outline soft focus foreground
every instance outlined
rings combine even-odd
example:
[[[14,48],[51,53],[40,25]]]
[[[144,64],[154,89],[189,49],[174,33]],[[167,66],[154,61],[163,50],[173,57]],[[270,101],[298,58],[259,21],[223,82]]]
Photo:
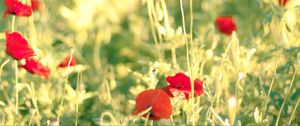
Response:
[[[200,125],[244,125],[248,124],[259,125],[299,125],[300,117],[300,0],[21,0],[2,0],[0,6],[0,37],[0,102],[0,125],[122,125],[144,124],[149,125],[177,125],[181,124]]]

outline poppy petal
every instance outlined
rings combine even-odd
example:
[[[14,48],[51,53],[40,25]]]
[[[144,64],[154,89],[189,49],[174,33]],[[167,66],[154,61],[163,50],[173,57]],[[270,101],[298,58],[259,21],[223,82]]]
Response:
[[[231,35],[233,31],[236,31],[236,26],[235,22],[233,18],[229,16],[220,16],[215,20],[215,24],[219,31],[224,34],[227,35]]]
[[[185,95],[185,99],[188,99],[192,97],[192,91],[190,77],[189,77],[183,73],[178,73],[174,76],[169,76],[165,79],[169,82],[169,85],[164,87],[163,90],[171,97],[178,96],[179,94],[183,94]],[[194,97],[199,96],[204,93],[203,88],[203,81],[199,80],[200,79],[195,79],[193,83],[194,87]]]
[[[5,18],[7,14],[12,14],[18,16],[23,16],[28,17],[32,15],[32,7],[22,3],[21,1],[17,0],[4,0],[4,3],[6,7],[6,9],[4,13],[3,18]]]
[[[10,34],[7,30],[6,35],[6,53],[10,55],[12,57],[17,60],[19,60],[30,57],[35,55],[33,49],[30,48],[28,42],[24,39],[20,33],[16,32],[11,32]]]
[[[74,57],[73,56],[71,60],[71,56],[68,56],[65,58],[64,59],[58,66],[59,68],[63,68],[68,67],[70,61],[70,66],[72,66],[76,65],[76,61]]]
[[[151,90],[146,90],[142,92],[137,96],[136,101],[136,109],[134,113],[133,111],[133,114],[137,114],[145,110],[150,107],[152,107],[152,109],[150,111],[149,119],[154,120],[158,120],[162,118],[169,118],[172,113],[172,108],[170,100],[168,94],[166,94],[163,90],[159,89],[149,89]],[[142,116],[147,118],[147,114],[146,114]]]
[[[278,0],[279,4],[279,5],[284,6],[285,6],[288,1],[289,0]]]
[[[25,65],[21,65],[19,66],[25,69],[29,72],[33,74],[34,74],[42,76],[44,76],[48,81],[49,77],[50,70],[47,66],[43,66],[38,60],[34,60],[33,58],[28,58],[24,60],[26,61]]]
[[[42,10],[46,7],[45,6],[40,0],[31,0],[31,4],[32,8],[33,11]]]
[[[166,86],[161,89],[164,90],[169,96],[170,97],[174,97],[174,96],[171,90],[170,86]]]

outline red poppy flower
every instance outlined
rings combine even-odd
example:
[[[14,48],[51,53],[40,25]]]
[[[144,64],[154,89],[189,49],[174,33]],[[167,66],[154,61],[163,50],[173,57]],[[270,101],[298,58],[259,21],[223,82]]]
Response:
[[[6,35],[6,53],[10,55],[12,57],[17,60],[22,60],[20,59],[27,58],[35,55],[33,49],[30,48],[28,42],[24,39],[20,33],[16,32],[11,32],[10,34],[7,30]]]
[[[49,77],[50,69],[46,66],[42,65],[38,60],[34,60],[33,58],[27,58],[26,61],[25,65],[21,65],[19,66],[25,69],[29,72],[33,74],[39,75],[42,76],[44,76],[48,81]]]
[[[190,77],[189,77],[183,73],[178,73],[174,76],[169,76],[165,79],[171,84],[167,86],[162,89],[171,97],[174,97],[174,93],[176,95],[184,93],[186,99],[188,99],[192,97],[191,91],[192,93],[191,86]],[[199,80],[200,79],[195,79],[194,82],[194,97],[199,96],[204,92],[203,87],[203,81]]]
[[[235,22],[233,18],[228,16],[221,16],[219,17],[215,20],[215,24],[218,29],[221,33],[223,33],[227,35],[231,35],[233,31],[236,31],[236,26]]]
[[[40,0],[31,0],[31,4],[32,8],[33,11],[40,10],[44,9],[45,6],[44,5]]]
[[[144,111],[150,107],[152,107],[153,108],[149,111],[151,112],[144,115],[142,116],[146,118],[149,113],[149,119],[154,120],[158,120],[162,118],[169,118],[172,113],[172,108],[171,103],[169,97],[163,90],[159,89],[149,89],[151,90],[146,90],[140,93],[136,98],[136,109],[134,113],[132,114],[137,114]]]
[[[71,59],[71,56],[68,56],[58,65],[59,68],[65,68],[65,67],[68,67],[69,61],[70,61],[70,66],[73,66],[76,65],[76,61],[75,58],[73,56],[72,59]],[[71,60],[71,61],[70,60]]]
[[[281,6],[285,6],[288,1],[289,0],[278,0],[278,1]]]
[[[32,15],[32,7],[22,3],[20,0],[4,0],[4,3],[6,7],[6,9],[4,13],[3,18],[5,18],[7,14],[12,14],[18,16],[24,16],[28,17]]]

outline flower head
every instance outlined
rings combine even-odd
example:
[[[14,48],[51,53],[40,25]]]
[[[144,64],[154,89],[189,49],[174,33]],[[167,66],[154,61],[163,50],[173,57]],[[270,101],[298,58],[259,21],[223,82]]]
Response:
[[[289,0],[278,0],[279,4],[279,5],[284,6],[285,6],[288,1]]]
[[[162,118],[169,118],[172,113],[172,108],[171,103],[169,97],[163,90],[159,89],[149,89],[151,90],[146,90],[140,93],[136,98],[136,109],[134,113],[132,114],[137,114],[144,111],[150,107],[152,107],[150,111],[151,112],[144,115],[142,116],[146,118],[149,113],[149,119],[154,120],[158,120]]]
[[[192,91],[190,77],[189,77],[183,73],[178,73],[174,76],[169,76],[166,78],[170,85],[167,86],[162,89],[171,97],[174,97],[174,95],[181,94],[183,93],[184,94],[186,99],[188,99],[192,97]],[[194,83],[194,97],[199,96],[204,92],[203,87],[203,81],[199,80],[200,79],[195,79],[193,85]]]
[[[58,65],[59,68],[63,68],[68,67],[70,61],[70,66],[72,66],[76,65],[76,61],[74,57],[73,56],[71,60],[71,56],[66,56],[68,57],[65,57],[63,61]]]
[[[26,61],[25,65],[21,65],[19,66],[25,69],[29,72],[33,74],[34,74],[42,76],[44,76],[48,81],[49,77],[50,69],[46,66],[42,65],[39,61],[32,58],[28,58],[24,61]]]
[[[28,42],[24,39],[20,33],[16,32],[11,32],[10,34],[7,30],[6,35],[6,53],[10,55],[12,57],[17,60],[22,60],[20,59],[27,58],[33,56],[34,56],[34,52],[32,48],[30,48]]]
[[[233,31],[236,31],[236,26],[235,22],[233,18],[229,16],[220,16],[215,20],[215,24],[218,29],[221,33],[223,33],[227,35],[231,35]]]
[[[18,16],[24,16],[28,17],[32,15],[32,7],[22,3],[20,0],[4,0],[4,3],[6,7],[6,9],[4,13],[3,18],[5,18],[7,14],[12,14]]]
[[[45,7],[45,5],[39,0],[31,0],[31,4],[32,8],[33,11],[40,10],[44,9]]]

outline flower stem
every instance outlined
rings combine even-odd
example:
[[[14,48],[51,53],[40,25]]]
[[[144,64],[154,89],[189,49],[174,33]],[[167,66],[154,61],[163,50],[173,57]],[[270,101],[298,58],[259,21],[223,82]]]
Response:
[[[14,32],[15,19],[15,16],[12,16],[12,20],[11,31]]]
[[[161,54],[161,52],[158,41],[159,41],[157,36],[156,33],[155,29],[155,25],[154,25],[155,23],[153,17],[154,19],[152,11],[153,7],[154,9],[153,1],[149,0],[147,0],[148,18],[149,17],[151,29],[151,33],[154,40],[156,51],[157,49],[157,54],[159,59],[162,59],[163,58]]]
[[[0,83],[2,79],[1,80],[1,76],[3,71],[4,66],[8,63],[9,63],[10,59],[5,60],[1,65],[0,68]]]
[[[59,122],[61,114],[62,113],[61,110],[63,107],[65,94],[66,86],[68,83],[68,75],[70,74],[67,74],[65,80],[65,82],[63,86],[63,91],[61,100],[60,105],[58,109],[58,111],[57,120],[55,120]],[[71,52],[71,53],[67,68],[68,69],[69,69],[71,62],[73,58],[73,52],[74,52],[72,48],[70,52]]]
[[[184,10],[182,0],[180,0],[180,4],[182,19],[182,24],[184,35],[184,39],[186,47],[186,55],[188,70],[190,78],[191,86],[192,100],[191,98],[192,112],[194,115],[194,90],[193,75],[191,69],[190,58],[190,54],[188,53],[190,53],[189,49],[187,33],[186,34],[185,19]],[[192,125],[195,125],[195,119],[192,119]]]
[[[270,86],[268,92],[267,96],[265,98],[265,103],[266,101],[263,112],[264,114],[267,110],[268,103],[269,101],[269,97],[274,84],[275,79],[277,71],[278,64],[279,52],[277,48],[275,63],[273,64],[275,64],[274,69],[273,75]]]
[[[300,102],[300,97],[299,97],[294,109],[290,119],[288,123],[288,125],[291,125],[291,123],[293,119],[296,112],[298,106]]]
[[[14,93],[16,93],[15,97],[16,101],[16,110],[15,111],[17,116],[18,114],[18,96],[19,98],[18,89],[18,63],[16,59],[15,61],[15,81],[16,83],[15,88],[16,92]]]
[[[80,72],[78,72],[77,76],[76,91],[76,98],[79,98],[79,88],[81,81],[82,77]],[[75,107],[76,105],[76,111],[75,126],[79,125],[78,124],[78,120],[79,106],[79,102],[76,102]],[[80,99],[77,100],[80,101]]]
[[[291,91],[295,78],[296,75],[298,71],[298,66],[296,66],[295,71],[294,73],[291,81],[290,84],[287,94],[281,106],[280,110],[278,114],[278,118],[277,118],[275,126],[278,126],[279,124],[281,114],[285,104],[289,95],[290,95]]]
[[[177,67],[177,63],[176,52],[176,48],[174,46],[171,50],[172,56],[172,61],[174,66]]]

